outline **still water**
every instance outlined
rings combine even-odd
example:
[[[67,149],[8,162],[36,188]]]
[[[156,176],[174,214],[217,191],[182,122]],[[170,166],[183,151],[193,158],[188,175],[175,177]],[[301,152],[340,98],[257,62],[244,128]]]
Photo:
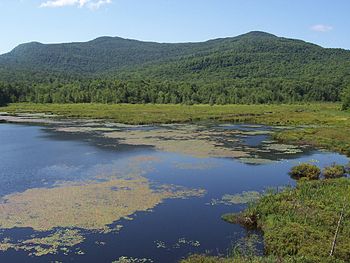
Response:
[[[124,143],[107,136],[102,136],[98,129],[87,132],[63,132],[51,125],[46,126],[2,123],[0,127],[0,196],[1,200],[0,239],[0,262],[111,262],[121,260],[123,256],[134,262],[176,262],[192,253],[227,254],[230,247],[250,233],[239,225],[230,225],[220,219],[222,214],[241,211],[247,204],[227,204],[218,202],[213,205],[213,200],[219,200],[226,194],[234,195],[247,191],[255,191],[262,192],[267,189],[295,184],[288,176],[289,168],[300,162],[312,162],[322,167],[335,162],[345,164],[349,162],[345,156],[304,147],[293,151],[279,147],[265,147],[271,144],[269,132],[272,127],[241,125],[217,125],[201,126],[201,130],[215,131],[216,141],[220,141],[222,147],[237,147],[262,162],[244,161],[247,157],[198,156],[189,152],[183,153],[168,145],[160,147],[147,143],[141,145]],[[188,189],[200,189],[204,192],[199,195],[189,195],[184,198],[162,196],[161,200],[148,209],[140,209],[136,208],[126,216],[113,222],[108,226],[123,226],[117,231],[95,231],[91,228],[80,227],[79,232],[83,239],[67,247],[66,241],[52,240],[37,243],[33,238],[45,238],[60,229],[59,224],[52,228],[42,229],[35,227],[35,220],[39,221],[45,207],[39,203],[43,189],[50,190],[72,184],[85,184],[105,182],[115,175],[134,173],[133,169],[137,166],[138,180],[145,177],[152,191],[157,191],[158,185],[174,185]],[[160,128],[151,126],[133,127],[124,127],[115,125],[114,130],[145,132]],[[70,191],[80,191],[79,186],[63,192],[55,202],[59,204]],[[86,195],[75,209],[85,209],[84,202],[93,202]],[[24,204],[26,196],[37,198],[35,204]],[[8,212],[21,215],[15,220],[5,217]],[[75,229],[75,225],[68,228],[66,224],[62,229]],[[75,211],[67,210],[67,218]],[[24,199],[15,199],[22,197],[21,193],[27,193]],[[131,195],[145,194],[139,192],[133,192]],[[29,219],[34,224],[31,229]],[[111,202],[124,202],[118,199]],[[55,248],[50,251],[44,251],[48,248]],[[234,129],[235,133],[226,133]],[[32,211],[23,212],[24,208]],[[56,217],[53,212],[50,218]],[[115,191],[120,191],[114,185]],[[128,201],[127,205],[134,205]],[[12,245],[6,248],[6,244]]]

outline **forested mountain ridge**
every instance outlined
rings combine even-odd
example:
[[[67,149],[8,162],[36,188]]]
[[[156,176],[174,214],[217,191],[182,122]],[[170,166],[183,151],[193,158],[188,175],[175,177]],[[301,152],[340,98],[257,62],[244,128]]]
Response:
[[[341,91],[350,84],[350,51],[339,49],[328,49],[299,40],[283,38],[263,32],[254,31],[237,37],[216,39],[197,43],[178,43],[174,44],[139,41],[114,37],[102,37],[88,42],[59,44],[43,44],[35,42],[20,45],[8,53],[0,56],[0,87],[3,86],[8,98],[12,96],[11,101],[82,102],[121,102],[144,103],[152,102],[169,103],[255,103],[295,101],[339,101]]]
[[[33,71],[45,70],[55,72],[64,72],[69,75],[80,74],[100,74],[106,72],[119,71],[127,66],[128,69],[150,63],[160,63],[169,67],[173,67],[180,63],[181,68],[187,69],[188,73],[196,72],[206,68],[210,68],[238,66],[253,62],[262,63],[267,59],[273,63],[284,61],[284,66],[293,61],[301,64],[307,64],[313,61],[341,60],[350,58],[350,51],[338,49],[325,49],[313,44],[298,40],[280,38],[268,33],[254,31],[237,37],[217,39],[196,43],[177,43],[173,44],[150,42],[145,42],[115,37],[101,37],[88,42],[82,42],[58,44],[43,44],[36,42],[19,45],[10,52],[0,56],[0,65],[14,70],[18,68]],[[166,64],[170,61],[176,65]],[[165,78],[170,77],[165,74]]]

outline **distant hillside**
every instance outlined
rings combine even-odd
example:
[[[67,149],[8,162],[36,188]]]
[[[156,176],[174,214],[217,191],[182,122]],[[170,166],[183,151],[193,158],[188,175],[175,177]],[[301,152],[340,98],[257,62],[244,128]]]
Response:
[[[174,91],[183,92],[181,86],[189,84],[192,88],[187,92],[194,102],[209,102],[208,95],[203,99],[197,99],[201,92],[210,92],[215,95],[214,103],[221,94],[221,101],[225,103],[222,96],[228,96],[233,91],[247,93],[246,89],[250,89],[255,93],[269,91],[269,98],[262,99],[262,103],[266,101],[285,101],[285,97],[292,96],[294,100],[323,100],[330,101],[339,100],[340,91],[346,86],[350,84],[350,51],[339,49],[327,49],[304,41],[282,38],[263,32],[254,31],[237,37],[217,39],[198,43],[183,43],[173,44],[137,41],[115,37],[102,37],[88,42],[59,44],[43,44],[35,42],[20,45],[8,53],[0,56],[0,81],[8,84],[24,82],[28,85],[58,82],[63,83],[79,82],[86,87],[86,82],[96,79],[111,81],[117,80],[127,82],[141,81],[151,83],[157,94],[161,91],[169,96],[181,96]],[[271,98],[273,94],[284,98]],[[149,98],[140,101],[153,102]],[[169,86],[164,89],[164,83]],[[182,97],[179,102],[185,102]],[[276,90],[281,93],[277,95]]]

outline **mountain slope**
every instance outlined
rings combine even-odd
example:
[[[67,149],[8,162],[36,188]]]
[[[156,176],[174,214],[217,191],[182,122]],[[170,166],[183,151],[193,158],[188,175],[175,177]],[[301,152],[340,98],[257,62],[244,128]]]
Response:
[[[117,102],[140,103],[150,102],[167,103],[253,103],[308,101],[338,101],[342,90],[350,84],[350,51],[339,49],[328,49],[299,40],[282,38],[265,32],[254,31],[249,33],[235,37],[217,39],[196,43],[179,43],[175,44],[148,42],[111,37],[102,37],[88,42],[47,45],[35,42],[21,45],[10,52],[0,56],[0,84],[8,101],[61,102]]]
[[[30,72],[61,73],[68,75],[73,75],[77,74],[84,75],[99,74],[107,72],[117,73],[122,70],[127,72],[140,66],[144,69],[145,64],[157,75],[162,75],[167,79],[174,68],[179,68],[178,74],[183,75],[205,71],[222,71],[228,77],[241,77],[240,68],[245,65],[250,65],[243,75],[247,75],[256,68],[264,67],[268,72],[271,65],[274,69],[274,75],[284,74],[290,71],[289,63],[297,63],[299,67],[309,64],[333,62],[341,64],[350,59],[350,51],[324,49],[318,46],[301,41],[282,38],[263,32],[251,32],[237,37],[212,40],[200,43],[165,44],[152,42],[144,42],[114,37],[102,37],[88,42],[60,44],[43,44],[35,42],[20,45],[8,53],[0,56],[0,66],[8,71],[25,70]],[[169,69],[163,72],[151,67],[156,64]],[[227,67],[232,74],[227,74]]]

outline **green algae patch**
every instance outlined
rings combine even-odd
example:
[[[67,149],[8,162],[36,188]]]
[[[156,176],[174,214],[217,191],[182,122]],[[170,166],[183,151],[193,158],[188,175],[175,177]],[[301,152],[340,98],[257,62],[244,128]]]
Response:
[[[151,212],[155,207],[166,199],[183,199],[203,196],[206,191],[199,189],[190,189],[174,185],[158,185],[141,176],[142,170],[136,167],[138,163],[157,161],[154,157],[141,156],[132,159],[134,166],[128,168],[130,173],[122,177],[118,175],[114,176],[103,175],[97,176],[93,179],[80,182],[59,182],[52,188],[33,188],[20,193],[9,194],[0,199],[0,228],[4,229],[25,228],[30,228],[34,230],[34,235],[27,239],[19,240],[12,240],[4,238],[0,243],[0,251],[6,251],[10,249],[27,251],[32,256],[44,256],[50,254],[62,253],[66,255],[71,252],[72,248],[84,241],[86,234],[93,233],[118,233],[122,227],[113,223],[123,218],[133,220],[132,214],[141,211]],[[79,249],[78,254],[84,254]]]
[[[212,199],[210,203],[208,204],[212,205],[216,205],[220,204],[229,205],[243,204],[252,203],[257,201],[261,198],[262,194],[258,192],[254,191],[246,191],[240,194],[230,195],[231,194],[226,194],[220,199]]]
[[[268,159],[258,158],[253,157],[249,157],[247,158],[239,158],[239,159],[242,163],[256,165],[270,164],[276,162],[276,161]]]
[[[238,148],[225,147],[223,143],[218,141],[217,139],[230,132],[220,132],[208,130],[202,130],[200,126],[192,125],[174,125],[152,130],[113,131],[113,132],[104,133],[105,137],[117,139],[120,143],[132,145],[143,145],[152,146],[161,151],[170,152],[176,152],[202,158],[213,157],[230,157],[234,158],[247,156],[249,154]],[[235,130],[232,134],[237,134]]]
[[[151,259],[147,258],[138,258],[122,256],[123,257],[118,257],[120,258],[112,262],[113,263],[150,263],[155,262]]]
[[[348,136],[350,129],[350,111],[340,111],[340,104],[334,103],[283,104],[277,105],[195,105],[191,106],[179,105],[145,105],[123,104],[114,105],[102,104],[44,104],[16,103],[5,107],[1,110],[10,114],[33,113],[48,113],[58,115],[62,117],[104,119],[120,123],[135,124],[145,124],[187,122],[209,120],[214,120],[228,122],[244,122],[254,124],[274,125],[277,128],[281,127],[281,131],[273,135],[279,142],[302,144],[308,144],[333,150],[350,155],[350,141]],[[0,116],[0,120],[17,122],[15,118],[7,119],[7,116]],[[22,122],[36,122],[35,120],[27,117],[22,117],[27,119]],[[43,119],[38,122],[45,123],[51,119],[39,117]]]
[[[152,190],[147,179],[140,176],[134,176],[133,180],[125,179],[115,179],[100,183],[88,183],[79,185],[65,186],[47,189],[43,188],[34,189],[30,189],[22,193],[13,194],[4,197],[0,206],[0,228],[29,227],[39,231],[47,231],[57,227],[79,228],[91,230],[106,230],[107,226],[120,219],[129,216],[138,211],[146,211],[153,208],[167,198],[179,198],[202,195],[203,190],[191,190],[166,186],[160,186],[156,191]]]
[[[188,239],[184,237],[180,237],[175,243],[171,244],[166,244],[166,242],[164,241],[158,240],[154,241],[154,243],[157,249],[168,249],[166,250],[175,249],[179,249],[183,247],[191,247],[196,248],[201,246],[201,244],[198,240],[194,240]]]
[[[42,256],[50,254],[56,254],[61,251],[66,254],[71,251],[71,248],[75,246],[84,241],[84,238],[81,234],[79,230],[71,229],[61,229],[45,237],[35,237],[28,239],[17,241],[12,241],[8,238],[4,238],[0,243],[0,251],[6,251],[10,249],[19,250],[23,250],[29,252],[29,255],[38,256]]]
[[[280,144],[266,144],[263,148],[269,151],[275,151],[280,152],[284,154],[294,154],[304,152],[300,149],[301,147],[296,145]]]

